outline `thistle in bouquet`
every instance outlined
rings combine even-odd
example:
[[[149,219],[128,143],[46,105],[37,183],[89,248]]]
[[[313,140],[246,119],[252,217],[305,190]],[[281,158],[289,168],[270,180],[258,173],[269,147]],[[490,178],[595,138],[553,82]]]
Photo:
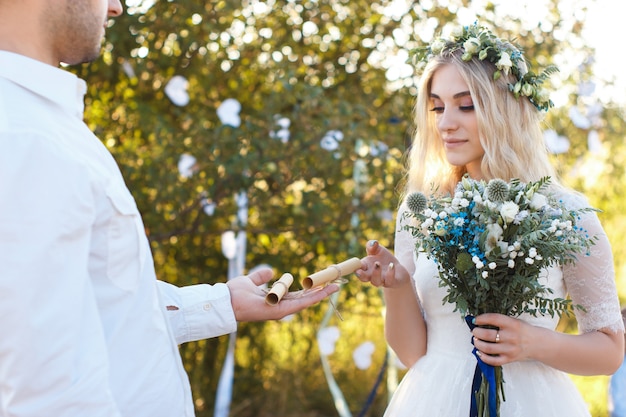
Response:
[[[575,262],[579,255],[587,255],[596,240],[577,224],[581,214],[593,208],[570,209],[549,192],[550,178],[546,177],[534,182],[524,183],[515,179],[509,182],[495,178],[488,182],[464,176],[455,189],[454,195],[438,196],[434,192],[429,196],[416,192],[407,196],[406,203],[409,210],[405,215],[411,219],[405,227],[416,238],[416,251],[426,255],[436,263],[439,274],[439,285],[448,291],[442,302],[454,304],[456,310],[466,317],[467,324],[472,328],[471,317],[485,313],[498,313],[514,317],[527,313],[533,315],[569,315],[573,309],[582,307],[572,305],[571,300],[551,297],[552,290],[541,282],[540,275],[543,269]],[[504,400],[502,368],[485,365],[477,355],[477,370],[483,373],[484,378],[479,378],[480,386],[473,389],[472,407],[477,407],[478,416],[498,416],[500,402]]]

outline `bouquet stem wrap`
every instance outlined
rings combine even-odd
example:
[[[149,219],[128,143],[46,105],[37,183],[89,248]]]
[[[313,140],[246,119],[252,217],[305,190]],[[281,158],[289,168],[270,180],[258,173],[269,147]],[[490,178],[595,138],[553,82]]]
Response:
[[[477,353],[477,349],[474,347],[472,352],[477,359],[477,363],[474,374],[471,395],[470,417],[499,417],[499,410],[500,398],[504,399],[503,382],[503,375],[501,366],[495,367],[484,362]],[[471,331],[475,326],[473,323],[474,316],[468,315],[464,318]]]

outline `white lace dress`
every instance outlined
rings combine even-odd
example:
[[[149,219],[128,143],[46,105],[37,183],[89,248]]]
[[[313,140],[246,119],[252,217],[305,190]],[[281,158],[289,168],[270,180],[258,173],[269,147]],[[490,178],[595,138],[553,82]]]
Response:
[[[396,258],[412,273],[427,325],[427,353],[409,369],[395,393],[385,413],[385,417],[463,417],[469,415],[470,395],[476,360],[473,356],[470,331],[459,312],[453,312],[453,304],[441,304],[447,290],[439,287],[436,265],[423,254],[418,257],[414,255],[414,242],[409,232],[402,230],[400,212],[395,245]],[[554,297],[563,297],[568,293],[575,304],[582,304],[587,312],[576,312],[580,332],[588,332],[604,328],[623,333],[624,328],[614,280],[614,270],[610,244],[595,213],[585,214],[580,224],[599,239],[591,254],[580,259],[576,265],[547,271],[543,278],[554,291]],[[525,361],[503,365],[505,401],[500,406],[501,417],[562,417],[589,416],[588,407],[567,374],[535,361]],[[555,329],[559,318],[522,316],[521,319],[541,327]],[[571,198],[572,204],[583,204],[578,198]]]

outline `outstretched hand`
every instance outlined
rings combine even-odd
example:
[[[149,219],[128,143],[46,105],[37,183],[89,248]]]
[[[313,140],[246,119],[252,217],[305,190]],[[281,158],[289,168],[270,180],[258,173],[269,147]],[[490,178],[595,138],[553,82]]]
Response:
[[[260,286],[273,279],[273,271],[268,268],[264,268],[245,276],[236,277],[227,282],[231,296],[231,300],[236,320],[240,322],[245,321],[259,321],[280,319],[288,315],[298,312],[319,302],[339,289],[339,285],[333,284],[317,289],[308,290],[295,297],[284,297],[277,305],[268,305],[265,301],[266,293]]]
[[[368,282],[377,287],[394,288],[401,287],[410,282],[410,276],[408,272],[388,249],[379,244],[377,240],[370,240],[366,246],[367,256],[361,259],[363,267],[356,271],[356,276],[363,282]]]

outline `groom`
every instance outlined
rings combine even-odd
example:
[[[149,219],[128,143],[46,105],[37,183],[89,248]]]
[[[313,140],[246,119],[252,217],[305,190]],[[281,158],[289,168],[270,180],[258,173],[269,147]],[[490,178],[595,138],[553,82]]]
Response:
[[[112,156],[81,120],[86,83],[58,67],[60,63],[77,64],[98,58],[108,19],[122,14],[120,0],[0,0],[0,416],[23,417],[191,417],[194,413],[189,382],[178,351],[178,343],[235,332],[238,321],[278,319],[313,305],[337,290],[336,285],[269,307],[259,286],[273,278],[269,268],[213,286],[203,284],[179,288],[157,280],[141,216]]]

